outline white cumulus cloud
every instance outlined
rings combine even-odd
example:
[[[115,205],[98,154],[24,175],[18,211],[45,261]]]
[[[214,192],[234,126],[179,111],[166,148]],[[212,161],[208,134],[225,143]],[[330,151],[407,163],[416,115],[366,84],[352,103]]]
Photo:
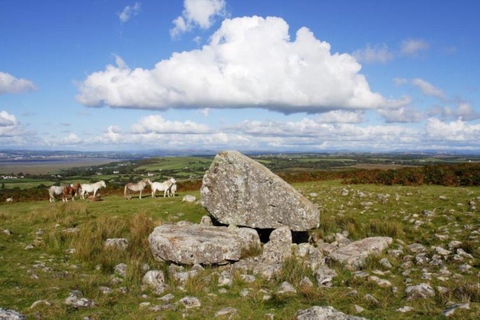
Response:
[[[473,109],[470,103],[462,101],[457,104],[454,108],[448,107],[436,106],[431,109],[429,113],[432,116],[437,116],[444,120],[455,120],[460,118],[464,121],[470,121],[480,119],[480,113]]]
[[[0,145],[25,145],[28,143],[37,142],[35,134],[27,132],[23,124],[17,119],[15,115],[10,114],[6,111],[0,111]]]
[[[209,29],[213,23],[216,16],[225,17],[227,13],[226,8],[226,0],[184,0],[184,8],[182,15],[173,20],[174,27],[170,31],[171,37],[176,37],[183,33],[191,30],[196,27],[200,27],[202,29]]]
[[[364,112],[360,111],[351,111],[337,110],[332,111],[320,114],[315,121],[322,123],[359,123],[364,122]]]
[[[414,123],[422,121],[424,119],[424,115],[420,112],[412,108],[401,107],[401,108],[388,110],[379,110],[379,112],[383,117],[387,123]]]
[[[372,92],[366,79],[360,72],[362,66],[350,54],[330,53],[330,44],[317,39],[309,29],[304,27],[298,30],[294,41],[290,40],[287,23],[283,19],[275,17],[262,18],[257,16],[224,20],[220,29],[214,33],[208,45],[203,46],[201,50],[195,50],[172,54],[169,59],[160,61],[153,69],[131,69],[124,64],[118,66],[108,65],[105,70],[92,73],[79,86],[80,93],[76,98],[85,105],[95,107],[107,105],[114,108],[166,109],[171,108],[263,108],[287,113],[302,112],[322,112],[338,109],[369,109],[395,107],[400,107],[409,103],[410,99],[406,97],[399,100],[388,100],[378,93]]]
[[[36,86],[30,81],[26,79],[19,79],[15,77],[8,73],[0,72],[0,94],[7,93],[19,93],[29,91],[36,90]]]
[[[471,125],[459,119],[455,121],[449,122],[443,122],[436,118],[430,118],[427,120],[426,131],[430,139],[436,140],[457,141],[467,141],[474,142],[478,145],[480,138],[480,124]]]
[[[127,5],[122,11],[123,12],[118,13],[119,18],[120,20],[120,22],[124,23],[130,20],[131,17],[139,14],[141,10],[141,4],[140,2],[136,2],[135,4],[131,6]]]
[[[137,133],[178,133],[185,134],[202,133],[206,133],[210,131],[209,127],[203,124],[196,123],[190,120],[187,120],[183,122],[179,121],[175,121],[165,120],[162,116],[158,115],[149,115],[140,119],[138,123],[134,124],[132,127],[132,132]]]

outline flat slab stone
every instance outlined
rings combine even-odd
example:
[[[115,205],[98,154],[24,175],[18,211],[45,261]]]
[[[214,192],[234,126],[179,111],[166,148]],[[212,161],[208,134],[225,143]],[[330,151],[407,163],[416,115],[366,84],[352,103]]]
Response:
[[[212,164],[204,177],[201,192],[201,204],[221,223],[229,225],[245,226],[253,228],[279,228],[285,225],[294,231],[306,231],[319,226],[320,214],[318,208],[291,186],[264,166],[236,151],[226,151],[217,154]]]
[[[149,238],[150,247],[154,256],[157,260],[174,262],[174,263],[190,265],[197,264],[222,264],[231,261],[239,261],[242,249],[247,243],[241,237],[237,231],[228,229],[227,227],[208,226],[195,224],[182,226],[166,224],[155,228]]]
[[[340,248],[329,255],[331,259],[340,263],[344,265],[347,269],[352,270],[356,270],[363,266],[365,262],[366,257],[373,254],[378,254],[388,247],[392,242],[392,238],[388,237],[372,237],[359,240],[351,243],[346,246]]]

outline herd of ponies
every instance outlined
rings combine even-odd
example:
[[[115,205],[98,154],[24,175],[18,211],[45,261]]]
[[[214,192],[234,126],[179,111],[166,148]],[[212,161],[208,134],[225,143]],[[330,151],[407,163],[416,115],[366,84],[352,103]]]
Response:
[[[69,197],[75,202],[75,196],[79,196],[82,200],[91,193],[93,193],[93,199],[96,198],[98,190],[106,187],[106,182],[102,180],[95,183],[89,184],[83,184],[77,183],[64,186],[52,186],[48,188],[49,198],[49,202],[55,202],[57,196],[61,196],[62,202],[68,202]],[[124,188],[124,196],[127,200],[131,200],[131,192],[139,192],[139,199],[142,199],[142,193],[147,185],[151,186],[151,197],[155,199],[156,191],[164,191],[164,197],[174,197],[177,189],[176,179],[170,178],[163,182],[153,182],[148,179],[144,179],[136,183],[127,183]]]

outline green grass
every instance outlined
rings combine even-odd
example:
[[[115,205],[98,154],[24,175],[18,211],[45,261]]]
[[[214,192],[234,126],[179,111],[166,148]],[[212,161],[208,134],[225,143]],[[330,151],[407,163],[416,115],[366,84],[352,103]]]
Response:
[[[332,288],[299,288],[299,282],[306,274],[315,283],[313,272],[294,259],[286,261],[282,272],[270,282],[259,278],[253,283],[246,283],[239,275],[234,276],[233,286],[223,294],[217,285],[218,273],[222,271],[210,266],[198,276],[187,281],[183,292],[167,275],[167,282],[173,285],[165,292],[174,294],[174,303],[186,295],[193,295],[202,301],[202,308],[186,310],[178,304],[178,311],[153,312],[138,306],[143,302],[149,302],[153,305],[161,304],[149,290],[141,291],[142,265],[146,263],[153,269],[167,270],[167,264],[154,260],[148,247],[147,238],[153,228],[162,223],[186,220],[197,223],[206,212],[199,204],[182,202],[183,193],[174,198],[150,198],[126,200],[119,196],[106,196],[102,202],[86,202],[80,201],[65,203],[29,202],[0,205],[0,229],[11,229],[13,236],[0,233],[0,307],[18,310],[33,319],[37,313],[48,319],[80,319],[86,316],[96,319],[153,319],[160,314],[166,319],[178,319],[184,314],[186,319],[213,318],[216,311],[224,307],[235,307],[239,313],[238,319],[263,319],[267,313],[276,314],[275,319],[292,319],[297,311],[315,305],[328,305],[349,314],[356,314],[353,305],[357,304],[366,309],[360,315],[369,319],[444,319],[441,314],[446,302],[470,302],[470,310],[456,310],[454,317],[472,319],[480,318],[480,293],[475,284],[479,284],[480,259],[479,241],[474,235],[480,224],[479,212],[469,212],[467,201],[480,196],[480,188],[453,188],[437,186],[412,187],[364,185],[346,186],[334,180],[293,185],[321,208],[321,227],[311,233],[326,240],[338,233],[348,230],[350,239],[355,240],[370,236],[389,236],[395,238],[391,248],[396,249],[402,241],[408,244],[418,242],[426,245],[430,258],[433,253],[432,245],[445,247],[453,239],[463,242],[462,248],[474,256],[471,273],[445,281],[437,280],[438,266],[412,266],[411,278],[413,284],[428,282],[434,287],[443,286],[451,290],[448,294],[425,300],[407,301],[404,292],[406,286],[401,265],[404,261],[387,254],[368,258],[364,270],[371,274],[373,270],[387,271],[378,261],[386,256],[393,266],[391,273],[379,277],[390,281],[399,290],[395,295],[390,288],[381,288],[363,278],[354,278],[351,272],[336,264],[329,265],[338,273]],[[91,309],[74,309],[65,305],[64,301],[70,291],[80,289],[87,298],[95,300],[98,306]],[[131,243],[125,252],[103,249],[103,240],[111,237],[127,237]],[[111,284],[114,266],[119,263],[127,263],[129,272],[121,284]],[[289,281],[297,290],[297,294],[282,296],[275,294],[281,281]],[[25,246],[34,242],[38,229],[44,230],[43,240],[34,250],[24,250]],[[116,289],[126,286],[128,294],[116,291],[107,295],[100,293],[99,286],[107,286]],[[450,272],[460,274],[458,267],[461,263],[448,258],[445,262]],[[41,305],[30,310],[31,303],[40,299],[51,301],[52,306]],[[368,293],[376,297],[381,302],[377,305],[366,302],[363,297]],[[405,314],[394,311],[406,305],[413,307],[414,311]],[[433,274],[430,280],[421,279],[423,267]],[[79,234],[66,234],[63,229],[79,227]],[[243,253],[247,256],[259,254],[260,247]],[[243,298],[238,294],[246,287],[251,293]],[[266,290],[272,298],[264,302],[262,290]],[[440,240],[435,234],[448,234],[450,239]],[[435,211],[432,217],[422,215],[423,210]],[[343,187],[351,191],[348,197],[341,196]],[[357,196],[357,190],[367,195],[364,199]],[[416,228],[412,219],[424,222]],[[66,253],[66,249],[76,249],[74,254]],[[385,200],[377,198],[381,195],[390,194]],[[357,296],[348,295],[353,290],[358,292]],[[439,200],[440,195],[446,196],[447,200]],[[313,192],[317,193],[316,198],[308,195]],[[194,195],[199,196],[199,192],[188,192]],[[395,201],[395,194],[401,197]]]

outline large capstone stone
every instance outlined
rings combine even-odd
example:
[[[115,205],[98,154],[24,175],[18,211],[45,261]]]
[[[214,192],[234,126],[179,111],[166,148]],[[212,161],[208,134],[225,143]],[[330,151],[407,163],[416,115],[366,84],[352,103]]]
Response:
[[[236,151],[225,151],[217,155],[204,177],[201,192],[201,204],[222,224],[242,226],[265,229],[274,229],[286,226],[295,231],[306,231],[319,226],[320,213],[317,207],[303,196],[294,188],[264,166]]]
[[[371,237],[360,240],[351,243],[335,251],[329,255],[329,258],[342,264],[349,270],[355,270],[361,268],[364,264],[366,259],[369,255],[381,253],[384,250],[392,243],[392,238],[388,237]]]
[[[206,226],[197,224],[185,225],[171,225],[167,224],[155,228],[153,232],[149,237],[150,247],[154,256],[157,260],[189,265],[198,264],[222,264],[231,261],[239,261],[242,249],[246,249],[251,245],[252,241],[246,241],[243,234],[238,232],[239,228],[231,229],[224,227]]]

